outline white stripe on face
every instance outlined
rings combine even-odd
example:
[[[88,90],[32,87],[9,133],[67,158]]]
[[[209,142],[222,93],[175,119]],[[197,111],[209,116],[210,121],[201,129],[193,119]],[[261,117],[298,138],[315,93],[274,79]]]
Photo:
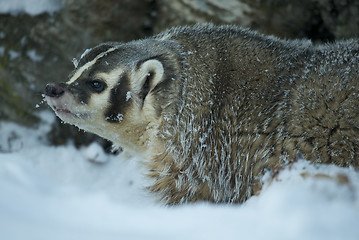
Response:
[[[67,83],[67,84],[71,84],[77,80],[82,74],[82,73],[96,63],[98,59],[102,58],[103,57],[110,52],[111,52],[117,49],[118,48],[114,47],[112,48],[111,48],[105,52],[103,52],[96,56],[92,61],[88,62],[75,72],[75,73]]]

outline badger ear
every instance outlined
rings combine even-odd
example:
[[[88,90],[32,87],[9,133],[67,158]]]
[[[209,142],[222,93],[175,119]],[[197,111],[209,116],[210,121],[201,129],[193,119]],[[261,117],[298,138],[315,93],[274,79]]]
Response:
[[[149,92],[157,86],[163,79],[164,73],[164,69],[162,64],[159,60],[155,59],[151,59],[143,61],[142,61],[137,64],[136,70],[134,76],[134,81],[132,81],[132,90],[137,94],[144,100]]]

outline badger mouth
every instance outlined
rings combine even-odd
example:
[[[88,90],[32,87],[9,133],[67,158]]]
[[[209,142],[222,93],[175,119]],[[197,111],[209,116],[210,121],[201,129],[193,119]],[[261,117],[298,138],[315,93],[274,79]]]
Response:
[[[56,113],[60,118],[66,122],[68,120],[71,122],[70,118],[84,121],[90,119],[90,114],[86,113],[74,113],[67,109],[59,107],[54,107],[54,109]],[[66,118],[67,120],[65,120]]]
[[[65,108],[54,106],[53,107],[54,111],[59,115],[72,116],[70,117],[80,118],[81,114],[76,114]]]
[[[91,117],[89,112],[85,112],[77,107],[76,108],[76,104],[71,98],[71,96],[67,98],[54,98],[46,96],[46,101],[48,104],[54,111],[59,118],[66,122],[70,123],[77,122],[80,120],[87,120]],[[75,106],[74,108],[70,106]]]
[[[54,107],[56,112],[58,112],[62,113],[76,115],[74,114],[70,111],[66,109],[62,108]]]

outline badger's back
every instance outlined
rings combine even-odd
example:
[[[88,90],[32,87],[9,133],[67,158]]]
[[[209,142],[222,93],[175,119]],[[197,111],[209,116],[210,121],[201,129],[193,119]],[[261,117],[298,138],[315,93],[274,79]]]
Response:
[[[266,170],[275,171],[300,157],[319,163],[335,163],[342,166],[353,165],[359,167],[356,151],[359,144],[355,135],[359,123],[357,106],[358,58],[357,43],[344,43],[333,52],[330,46],[315,47],[307,41],[285,41],[270,37],[263,36],[251,31],[228,26],[216,28],[206,26],[197,28],[183,28],[172,30],[160,37],[180,41],[188,64],[184,72],[184,79],[181,85],[181,104],[178,116],[168,116],[169,121],[162,125],[161,137],[166,140],[168,152],[174,157],[173,167],[165,166],[175,172],[183,172],[174,178],[170,177],[176,187],[167,192],[166,187],[161,188],[165,196],[172,195],[171,201],[176,202],[205,199],[217,202],[242,202],[259,189],[261,185],[261,178]],[[340,127],[333,122],[342,122]]]
[[[288,138],[290,138],[294,146],[299,149],[305,158],[313,162],[330,164],[334,164],[345,167],[352,166],[359,169],[359,107],[359,45],[357,41],[350,40],[330,45],[316,47],[316,54],[309,59],[298,79],[297,83],[290,96],[291,106],[287,119],[287,126]]]

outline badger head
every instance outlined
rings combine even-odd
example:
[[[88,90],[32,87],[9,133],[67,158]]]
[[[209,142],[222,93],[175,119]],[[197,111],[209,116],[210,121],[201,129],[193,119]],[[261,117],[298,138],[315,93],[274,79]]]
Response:
[[[112,141],[116,145],[135,150],[145,152],[151,139],[156,132],[156,128],[162,119],[162,113],[167,106],[176,91],[174,85],[176,77],[176,70],[179,66],[172,58],[167,51],[161,51],[157,43],[149,40],[145,42],[133,42],[124,44],[118,43],[106,43],[86,51],[75,65],[75,69],[70,75],[67,83],[49,83],[45,89],[45,97],[48,104],[55,112],[57,116],[65,122],[74,125],[86,131],[92,132]]]

